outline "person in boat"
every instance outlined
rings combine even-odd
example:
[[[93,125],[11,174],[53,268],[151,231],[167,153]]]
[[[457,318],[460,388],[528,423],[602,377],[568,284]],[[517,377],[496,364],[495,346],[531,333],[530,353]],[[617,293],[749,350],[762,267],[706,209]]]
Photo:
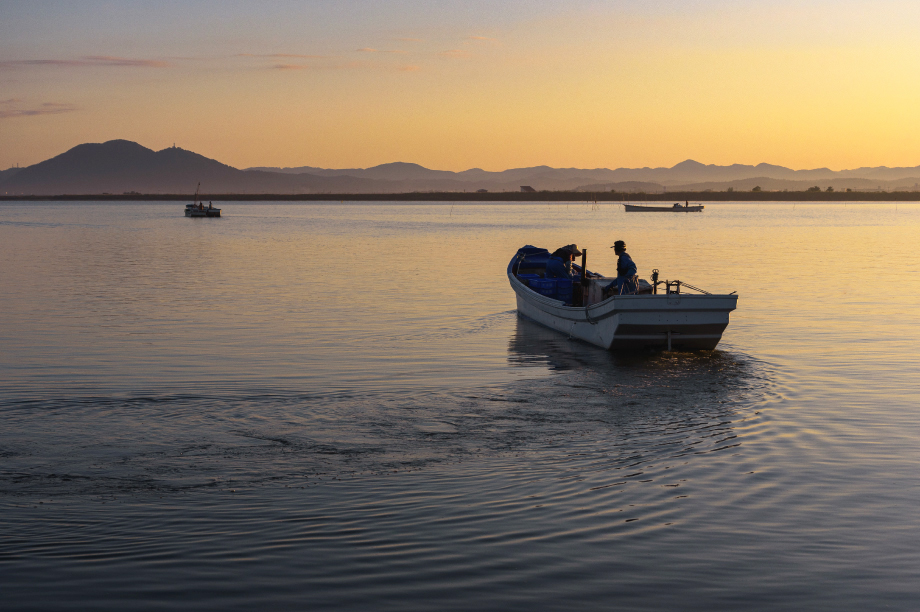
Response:
[[[638,290],[638,284],[637,267],[626,250],[625,242],[621,240],[617,240],[612,247],[618,256],[617,267],[617,276],[611,287],[613,295],[635,294]]]
[[[212,210],[213,208],[212,202],[210,200],[209,203],[208,210]]]
[[[553,252],[547,261],[545,278],[558,278],[573,279],[581,276],[572,270],[572,264],[574,257],[583,255],[574,244],[559,248]]]

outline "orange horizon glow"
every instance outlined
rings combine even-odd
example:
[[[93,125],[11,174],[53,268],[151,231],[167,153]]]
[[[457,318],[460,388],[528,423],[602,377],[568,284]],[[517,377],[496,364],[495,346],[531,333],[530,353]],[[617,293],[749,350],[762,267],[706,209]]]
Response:
[[[58,16],[38,7],[14,7],[0,34],[0,168],[37,163],[86,142],[126,139],[157,150],[176,145],[236,167],[266,166],[367,167],[401,160],[440,170],[497,169],[542,165],[585,168],[668,167],[687,159],[717,165],[770,163],[797,169],[825,167],[838,170],[870,166],[915,166],[920,164],[920,124],[914,112],[920,97],[918,44],[909,26],[920,18],[920,6],[906,2],[750,2],[742,6],[711,0],[688,7],[672,1],[650,10],[634,2],[580,3],[564,8],[537,1],[530,9],[475,7],[411,12],[403,2],[388,8],[360,6],[368,14],[351,21],[327,5],[313,6],[296,15],[241,8],[214,18],[212,2],[193,2],[191,18],[125,8],[103,25],[92,23],[91,1]]]

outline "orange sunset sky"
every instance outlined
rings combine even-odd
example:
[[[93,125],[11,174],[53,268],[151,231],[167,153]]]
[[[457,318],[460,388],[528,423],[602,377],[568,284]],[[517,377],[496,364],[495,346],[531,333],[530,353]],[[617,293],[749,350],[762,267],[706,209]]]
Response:
[[[122,1],[41,2],[0,0],[0,168],[37,163],[81,143],[125,138],[157,150],[174,144],[237,167],[274,166],[366,167],[393,161],[415,162],[434,169],[461,170],[473,167],[495,170],[544,164],[557,167],[619,167],[670,166],[688,158],[716,164],[769,162],[795,168],[919,165],[920,145],[920,2],[879,0],[791,1],[738,0],[565,2],[462,2],[358,1],[284,2]]]

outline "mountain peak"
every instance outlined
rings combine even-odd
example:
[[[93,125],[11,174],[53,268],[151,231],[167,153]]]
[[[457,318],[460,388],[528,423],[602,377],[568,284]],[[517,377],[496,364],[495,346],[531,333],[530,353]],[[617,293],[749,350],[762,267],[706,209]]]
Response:
[[[367,170],[420,170],[427,171],[428,169],[416,163],[402,162],[391,162],[367,168]]]
[[[691,159],[688,159],[684,161],[677,164],[672,167],[672,170],[680,169],[681,170],[694,170],[704,168],[706,167],[706,165]]]

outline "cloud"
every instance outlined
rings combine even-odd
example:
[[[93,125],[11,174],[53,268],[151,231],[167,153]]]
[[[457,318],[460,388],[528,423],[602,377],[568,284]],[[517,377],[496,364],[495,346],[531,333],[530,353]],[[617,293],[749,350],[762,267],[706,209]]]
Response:
[[[22,99],[16,98],[12,98],[4,100],[0,100],[0,105],[2,105],[15,104],[23,101]]]
[[[310,70],[314,71],[327,70],[374,70],[388,72],[412,72],[420,70],[420,66],[410,65],[395,66],[388,64],[375,62],[359,61],[350,61],[346,62],[338,61],[340,62],[317,64],[277,64],[267,67],[272,70],[289,71]]]
[[[494,38],[482,36],[471,35],[471,36],[466,37],[470,40],[485,41],[491,41],[495,40]]]
[[[397,54],[406,54],[407,51],[397,49],[395,50],[381,50],[374,48],[367,47],[365,48],[357,49],[357,52],[368,53],[374,53]]]
[[[440,52],[439,55],[443,57],[456,58],[468,58],[471,54],[465,50],[453,49]]]
[[[78,110],[76,106],[71,104],[67,104],[48,102],[42,104],[37,107],[25,108],[0,108],[0,119],[59,114],[70,112]],[[6,106],[19,104],[20,100],[15,99],[0,101],[0,105]]]
[[[290,58],[313,59],[324,59],[329,56],[317,55],[293,54],[277,53],[268,56],[268,57],[279,58]]]
[[[171,65],[167,62],[158,60],[140,59],[135,59],[107,56],[86,56],[84,59],[96,65],[121,66],[140,67],[168,67]]]
[[[159,60],[125,58],[112,56],[86,56],[80,59],[42,59],[6,61],[0,62],[0,68],[16,68],[30,66],[82,67],[93,66],[147,67],[158,68],[172,66],[167,62]]]
[[[89,65],[89,62],[78,60],[16,60],[14,61],[8,61],[0,62],[0,68],[14,68],[26,66],[63,66],[67,67],[74,66],[84,66]]]
[[[423,39],[415,38],[402,37],[394,39],[396,40],[406,42],[424,42],[424,40]]]
[[[303,59],[325,59],[329,56],[318,55],[282,53],[264,54],[258,54],[242,53],[235,56],[238,57],[245,57],[268,58],[280,58]]]
[[[275,70],[324,70],[347,69],[351,69],[368,67],[373,65],[362,62],[353,61],[351,62],[343,62],[319,64],[276,64],[269,67],[270,69]]]

